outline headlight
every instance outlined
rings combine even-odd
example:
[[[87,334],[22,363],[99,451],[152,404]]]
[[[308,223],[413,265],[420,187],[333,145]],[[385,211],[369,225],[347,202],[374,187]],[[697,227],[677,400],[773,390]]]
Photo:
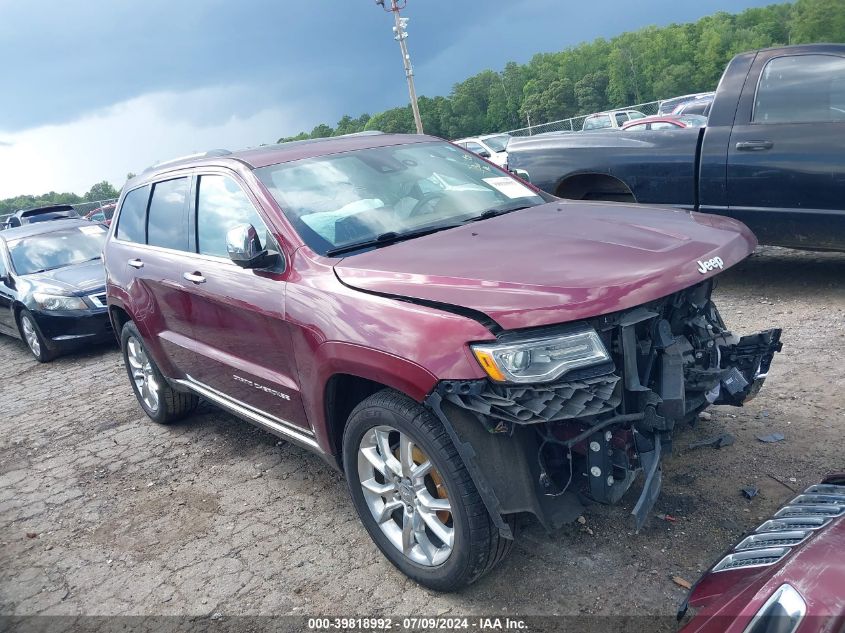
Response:
[[[609,361],[610,357],[597,333],[591,327],[560,335],[528,339],[511,343],[493,344],[475,344],[470,346],[476,358],[488,375],[494,380],[500,382],[528,383],[550,381],[558,378],[570,370],[594,365]]]
[[[743,633],[794,633],[806,614],[807,609],[806,604],[800,594],[790,584],[784,584],[778,588],[768,601],[762,606]]]
[[[79,310],[85,310],[89,308],[81,297],[77,297],[57,295],[53,295],[35,292],[33,297],[37,305],[44,310],[66,311]]]

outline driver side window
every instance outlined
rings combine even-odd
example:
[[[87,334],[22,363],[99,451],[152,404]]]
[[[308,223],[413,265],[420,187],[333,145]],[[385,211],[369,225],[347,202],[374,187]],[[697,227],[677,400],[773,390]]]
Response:
[[[199,254],[228,258],[226,243],[226,234],[232,228],[240,224],[252,224],[255,228],[263,248],[267,248],[269,234],[266,226],[250,200],[237,183],[229,177],[218,175],[201,175],[198,180],[198,189],[196,201],[197,245]]]

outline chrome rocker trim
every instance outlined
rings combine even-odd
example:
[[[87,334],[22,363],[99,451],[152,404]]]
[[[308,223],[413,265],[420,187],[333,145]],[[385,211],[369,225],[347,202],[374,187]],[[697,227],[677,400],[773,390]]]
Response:
[[[229,412],[274,434],[311,450],[322,452],[314,437],[313,432],[297,427],[290,422],[270,415],[247,404],[232,398],[188,376],[183,380],[173,378],[172,382],[205,398]]]

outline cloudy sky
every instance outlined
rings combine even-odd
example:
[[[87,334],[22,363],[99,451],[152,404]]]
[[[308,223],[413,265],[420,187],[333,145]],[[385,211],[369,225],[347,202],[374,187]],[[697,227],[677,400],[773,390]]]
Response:
[[[331,126],[344,114],[371,113],[406,103],[407,96],[397,44],[391,34],[391,17],[369,0],[144,0],[42,0],[38,2],[0,0],[0,197],[53,190],[83,193],[94,183],[106,178],[120,188],[128,171],[138,172],[156,161],[210,148],[239,148],[267,143],[327,121]],[[587,3],[559,0],[408,0],[409,40],[420,95],[447,94],[454,83],[485,68],[501,69],[508,60],[524,62],[537,52],[555,51],[580,42],[650,25],[693,20],[712,12],[769,4],[769,0],[640,0],[597,0]]]

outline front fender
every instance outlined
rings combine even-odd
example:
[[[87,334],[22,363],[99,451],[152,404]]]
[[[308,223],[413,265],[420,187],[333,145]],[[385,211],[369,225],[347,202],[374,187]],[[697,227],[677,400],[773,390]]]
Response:
[[[386,352],[361,345],[328,340],[317,347],[310,364],[316,373],[302,384],[302,399],[312,423],[317,441],[323,451],[332,455],[335,451],[324,405],[326,387],[333,375],[345,374],[373,381],[399,391],[420,402],[431,392],[437,382],[436,375],[414,362]]]

